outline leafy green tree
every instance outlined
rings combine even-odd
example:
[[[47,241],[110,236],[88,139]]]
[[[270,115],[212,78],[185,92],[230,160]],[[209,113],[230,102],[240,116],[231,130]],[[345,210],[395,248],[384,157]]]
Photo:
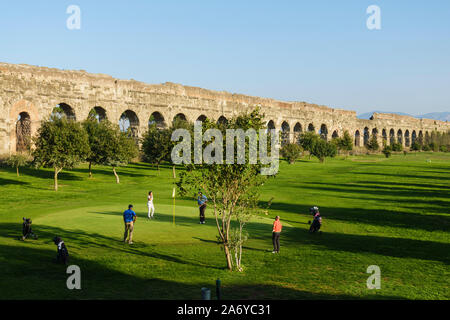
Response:
[[[108,127],[103,121],[99,122],[95,117],[95,115],[92,110],[87,120],[85,120],[82,124],[88,135],[88,140],[90,148],[90,152],[86,159],[89,165],[89,177],[92,178],[92,165],[98,165],[102,164],[104,156],[104,152],[105,144],[108,144],[109,138],[108,131]]]
[[[6,160],[6,164],[11,167],[16,169],[16,173],[18,177],[20,176],[19,172],[19,168],[22,167],[29,165],[30,159],[29,155],[21,153],[16,153],[18,154],[12,155],[7,159]]]
[[[385,145],[382,151],[382,153],[386,156],[384,157],[388,158],[390,157],[392,153],[392,149],[391,146]]]
[[[159,129],[155,124],[150,126],[149,130],[144,134],[143,139],[142,146],[142,150],[144,154],[144,160],[149,163],[156,164],[159,172],[160,164],[164,161],[170,161],[171,152],[173,144],[171,138],[172,130],[168,128]]]
[[[54,189],[58,192],[58,174],[65,168],[72,168],[86,159],[90,152],[87,133],[83,128],[80,123],[68,120],[64,117],[51,116],[50,119],[42,123],[38,131],[37,137],[34,139],[35,149],[33,153],[34,159],[34,163],[36,167],[50,167],[54,169]]]
[[[120,179],[117,173],[117,167],[129,165],[128,164],[131,160],[138,156],[138,148],[136,144],[136,140],[126,132],[121,132],[118,125],[109,124],[109,129],[107,135],[109,139],[107,144],[102,151],[104,153],[104,157],[101,164],[107,165],[112,167],[114,175],[116,179],[116,183],[119,184],[120,183]]]
[[[412,144],[410,149],[413,151],[420,151],[421,149],[421,145],[418,143],[420,142],[414,141]]]
[[[259,189],[263,184],[267,177],[260,174],[261,164],[250,164],[248,156],[250,147],[246,138],[245,147],[246,160],[244,164],[195,164],[186,165],[187,169],[181,174],[177,185],[182,194],[194,195],[201,189],[208,197],[211,204],[218,232],[218,239],[223,246],[228,270],[243,270],[241,262],[242,252],[242,245],[246,238],[244,227],[250,214],[254,214],[257,210],[259,195]],[[266,127],[258,108],[249,114],[242,114],[235,117],[226,123],[219,124],[212,122],[203,123],[203,131],[213,128],[221,131],[223,136],[222,146],[224,155],[226,150],[226,129],[241,129],[246,130],[252,128],[256,130],[257,135],[259,139],[259,130]],[[233,230],[232,226],[232,220],[237,222],[239,227]],[[235,258],[233,263],[233,253]]]
[[[297,144],[293,143],[291,143],[283,146],[280,151],[282,156],[287,160],[289,164],[293,164],[301,155],[303,150],[302,147]]]
[[[305,150],[311,152],[315,143],[319,140],[320,140],[320,136],[316,134],[313,132],[304,132],[299,135],[298,142],[301,147]]]
[[[346,130],[345,130],[342,138],[336,138],[335,142],[336,144],[336,146],[339,151],[343,151],[347,152],[353,150],[353,141],[348,131]]]
[[[120,166],[125,166],[138,155],[138,147],[135,138],[127,132],[122,132],[118,125],[113,124],[107,120],[100,121],[100,122],[95,119],[88,119],[82,124],[88,133],[89,139],[89,143],[91,147],[90,152],[87,157],[87,161],[89,161],[89,169],[91,173],[91,164],[100,165],[111,166],[117,183],[120,184],[120,179],[116,169]]]
[[[372,135],[372,136],[368,142],[366,146],[367,149],[371,151],[375,151],[379,150],[379,146],[376,135]]]
[[[391,151],[398,152],[402,151],[403,149],[402,144],[398,142],[393,143],[390,147]]]
[[[319,139],[313,144],[312,149],[310,152],[313,156],[317,157],[321,163],[323,163],[326,157],[335,157],[337,154],[337,149],[336,145],[330,142],[328,142],[322,139]]]

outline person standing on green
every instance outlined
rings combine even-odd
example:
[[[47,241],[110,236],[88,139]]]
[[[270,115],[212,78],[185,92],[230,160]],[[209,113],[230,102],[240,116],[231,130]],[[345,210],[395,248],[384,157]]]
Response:
[[[206,203],[208,200],[206,196],[201,193],[203,192],[200,192],[199,191],[197,200],[200,212],[200,224],[205,224],[205,217]]]
[[[126,243],[128,237],[128,244],[133,244],[132,240],[133,236],[134,224],[135,223],[137,218],[136,213],[132,210],[133,206],[133,205],[129,204],[128,209],[123,213],[123,217],[125,225],[125,230],[123,242]]]

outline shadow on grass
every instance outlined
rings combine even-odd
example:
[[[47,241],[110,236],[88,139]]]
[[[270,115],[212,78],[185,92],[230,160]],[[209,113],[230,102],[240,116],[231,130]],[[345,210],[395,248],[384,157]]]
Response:
[[[189,283],[178,282],[186,279],[166,280],[150,276],[146,278],[115,270],[102,263],[93,260],[89,260],[77,255],[72,255],[70,263],[80,267],[82,276],[81,280],[82,290],[68,290],[66,286],[67,276],[65,266],[57,264],[53,261],[55,257],[55,251],[41,248],[35,248],[25,244],[19,248],[10,246],[0,245],[0,252],[7,257],[7,262],[2,264],[2,289],[0,293],[0,300],[25,300],[30,299],[49,300],[107,299],[134,300],[179,300],[200,300],[202,287],[214,288],[214,279]],[[232,284],[222,281],[222,299],[232,300],[237,299],[241,300],[254,299],[268,300],[275,299],[356,299],[365,298],[339,294],[334,295],[323,293],[316,293],[270,284]],[[383,296],[367,296],[376,299],[401,299],[401,297]],[[210,298],[215,299],[214,289]]]
[[[29,183],[28,182],[20,181],[20,177],[17,177],[17,180],[8,179],[0,178],[0,186],[11,185],[29,185]]]
[[[70,247],[81,249],[98,248],[102,248],[119,252],[129,253],[135,255],[163,260],[175,263],[213,269],[223,270],[225,267],[220,267],[195,261],[191,261],[173,256],[164,254],[157,252],[156,245],[150,245],[136,241],[131,246],[127,244],[123,243],[123,233],[118,234],[117,238],[110,237],[96,233],[87,233],[81,230],[67,230],[54,227],[38,225],[33,225],[33,232],[38,235],[40,243],[52,244],[53,237],[60,236],[66,244],[70,252]],[[3,223],[0,226],[0,236],[15,239],[20,243],[21,228],[21,224]]]
[[[29,167],[24,167],[20,169],[20,171],[21,176],[24,175],[30,176],[42,179],[46,179],[53,180],[54,178],[54,172],[50,170],[37,169]],[[58,176],[59,181],[60,180],[66,180],[79,181],[83,180],[83,178],[76,175],[70,172],[74,170],[63,170]],[[12,174],[16,175],[16,169],[12,168],[6,168],[2,169]]]
[[[431,232],[436,231],[441,231],[450,232],[450,217],[442,215],[422,214],[418,214],[401,211],[396,211],[376,209],[331,207],[323,206],[319,204],[320,211],[323,218],[354,223],[362,223],[371,225],[402,228],[406,228],[418,230],[423,230]],[[296,221],[290,221],[294,223],[300,223],[313,218],[308,214],[309,210],[308,207],[289,203],[273,203],[271,208],[275,210],[288,212],[296,214],[302,214],[307,215]]]

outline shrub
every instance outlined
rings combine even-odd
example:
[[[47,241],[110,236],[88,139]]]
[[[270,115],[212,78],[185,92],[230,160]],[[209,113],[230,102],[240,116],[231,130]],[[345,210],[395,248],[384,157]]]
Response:
[[[282,156],[287,160],[289,164],[293,164],[301,155],[303,150],[302,147],[297,144],[293,143],[289,144],[286,144],[286,145],[282,147],[280,151]]]
[[[403,148],[401,144],[397,142],[395,144],[394,142],[391,146],[391,150],[395,152],[399,152],[403,150]]]
[[[382,151],[382,153],[386,156],[384,157],[389,158],[391,156],[392,150],[391,152],[392,148],[389,146],[385,146]]]

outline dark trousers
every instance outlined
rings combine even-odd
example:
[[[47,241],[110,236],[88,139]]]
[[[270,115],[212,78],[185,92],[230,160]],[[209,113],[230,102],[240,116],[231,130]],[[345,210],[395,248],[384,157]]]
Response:
[[[273,251],[278,252],[279,252],[280,248],[280,233],[278,232],[273,232],[273,238],[272,236],[273,246],[274,247]]]
[[[199,207],[200,213],[200,222],[204,222],[205,220],[205,216],[206,204],[204,204]]]

